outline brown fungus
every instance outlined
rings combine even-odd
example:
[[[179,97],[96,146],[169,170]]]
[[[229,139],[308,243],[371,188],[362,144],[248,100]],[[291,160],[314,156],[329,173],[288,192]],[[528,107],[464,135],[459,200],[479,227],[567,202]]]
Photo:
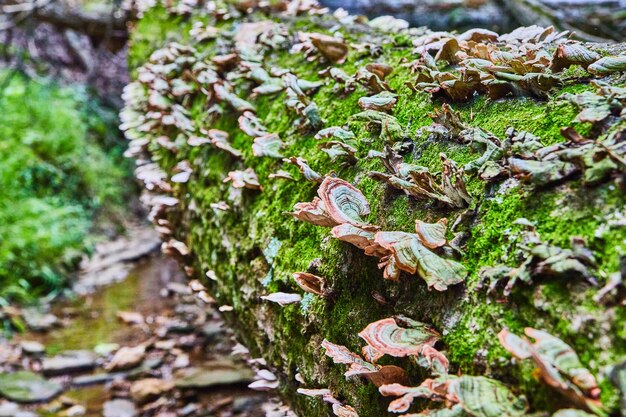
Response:
[[[600,409],[602,405],[599,401],[600,391],[595,378],[582,364],[572,348],[560,339],[546,332],[527,327],[524,331],[527,336],[535,339],[533,343],[525,339],[520,338],[503,329],[498,336],[503,346],[518,359],[532,359],[538,367],[542,379],[549,385],[561,392],[574,403],[591,411]]]
[[[446,233],[448,220],[445,217],[434,223],[427,223],[420,220],[419,219],[415,221],[416,232],[421,243],[429,249],[433,249],[446,245],[446,239],[445,237]]]
[[[283,158],[283,155],[279,152],[284,145],[277,133],[271,133],[261,136],[255,138],[252,145],[253,155],[259,157],[265,156],[278,159]]]
[[[330,217],[339,224],[346,223],[361,227],[367,225],[362,218],[370,213],[369,203],[361,191],[349,183],[339,178],[326,177],[318,189],[318,195],[323,202]]]
[[[298,157],[292,157],[288,158],[284,158],[283,162],[289,163],[298,167],[298,168],[307,181],[317,182],[321,183],[323,180],[322,176],[311,168],[308,163],[304,158]]]
[[[407,327],[400,327],[395,318],[388,318],[371,323],[359,333],[359,336],[377,351],[386,354],[397,357],[412,356],[417,356],[425,345],[434,345],[440,337],[439,333],[423,323],[412,320],[408,320]]]
[[[310,293],[324,297],[328,296],[329,292],[326,286],[326,282],[324,278],[318,276],[310,273],[304,272],[297,272],[292,275],[294,279],[300,288],[306,292]]]
[[[358,355],[350,351],[344,346],[334,344],[324,339],[322,346],[325,350],[326,355],[333,359],[334,364],[346,364],[350,366],[344,374],[347,378],[359,375],[366,377],[371,382],[378,387],[384,385],[394,383],[403,382],[407,380],[405,371],[401,368],[391,365],[382,366],[371,363],[365,360]]]
[[[242,172],[242,170],[230,171],[227,177],[223,181],[224,183],[231,182],[234,188],[246,188],[250,189],[263,190],[259,182],[256,174],[252,168],[248,168]]]
[[[311,42],[325,58],[334,63],[342,63],[345,59],[348,53],[349,49],[347,45],[343,39],[318,33],[309,33],[308,35]]]
[[[323,202],[319,197],[315,197],[312,202],[304,202],[296,203],[294,207],[294,211],[286,213],[291,215],[297,219],[303,221],[316,225],[326,227],[332,227],[340,224],[332,218],[327,211]]]
[[[467,275],[467,270],[463,265],[453,260],[443,258],[431,251],[425,246],[421,242],[417,234],[402,232],[377,232],[375,236],[375,243],[388,250],[392,253],[395,264],[399,269],[412,274],[416,273],[425,280],[428,286],[440,291],[445,291],[448,286],[457,284],[463,281]]]

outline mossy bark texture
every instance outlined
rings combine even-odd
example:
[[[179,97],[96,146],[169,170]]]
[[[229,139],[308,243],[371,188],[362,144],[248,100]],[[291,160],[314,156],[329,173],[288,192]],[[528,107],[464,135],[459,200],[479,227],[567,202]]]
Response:
[[[416,218],[433,223],[446,216],[451,226],[462,214],[470,220],[458,223],[454,233],[464,232],[466,238],[456,259],[470,271],[465,282],[442,292],[430,290],[419,276],[403,274],[398,282],[384,280],[376,258],[365,256],[362,250],[330,237],[330,229],[299,221],[287,215],[297,202],[312,201],[319,184],[305,180],[297,168],[277,158],[253,156],[252,139],[239,128],[239,112],[225,101],[216,101],[196,88],[195,92],[174,100],[186,109],[195,136],[214,128],[228,132],[231,145],[243,153],[239,159],[209,145],[189,146],[188,134],[170,126],[150,133],[149,155],[169,177],[180,170],[180,161],[188,161],[192,174],[186,183],[172,183],[172,195],[181,202],[166,213],[174,237],[188,246],[192,254],[185,257],[189,272],[208,286],[220,304],[234,307],[224,315],[254,356],[263,357],[282,382],[280,393],[301,417],[326,416],[332,411],[320,400],[296,394],[296,388],[330,388],[336,397],[356,408],[362,417],[387,415],[388,400],[366,379],[344,377],[345,366],[333,364],[320,346],[324,338],[358,352],[365,343],[356,335],[369,323],[399,314],[433,325],[442,335],[441,348],[450,360],[452,373],[490,376],[507,384],[515,393],[526,395],[532,411],[555,411],[568,403],[535,377],[532,363],[513,361],[495,337],[503,327],[521,335],[525,326],[546,330],[570,344],[599,381],[606,410],[618,410],[619,394],[606,375],[610,366],[620,362],[626,354],[626,312],[617,304],[593,302],[593,297],[611,274],[619,270],[620,256],[626,252],[626,229],[618,222],[624,207],[624,194],[613,176],[591,186],[576,177],[540,188],[511,178],[490,182],[466,174],[467,188],[473,199],[469,208],[447,208],[430,199],[415,199],[368,176],[369,171],[385,171],[379,159],[366,159],[369,150],[382,150],[385,138],[350,116],[361,111],[356,101],[370,92],[361,85],[348,94],[319,72],[333,66],[351,75],[372,61],[389,64],[394,70],[385,80],[398,96],[393,112],[411,144],[404,161],[441,173],[441,152],[461,166],[483,155],[473,147],[450,140],[433,140],[423,128],[434,124],[429,115],[445,103],[427,93],[406,87],[416,77],[405,63],[415,60],[410,32],[384,32],[359,23],[341,22],[334,17],[303,14],[288,17],[263,12],[239,13],[222,20],[205,11],[195,10],[178,14],[159,6],[148,10],[132,30],[130,57],[132,73],[148,61],[152,52],[173,42],[194,48],[193,55],[203,62],[235,52],[233,39],[251,27],[243,23],[270,20],[280,24],[286,41],[279,47],[265,46],[260,64],[268,72],[286,69],[302,80],[325,82],[311,97],[325,126],[343,126],[356,134],[357,164],[341,166],[320,149],[315,130],[303,116],[286,107],[287,96],[283,90],[271,95],[251,94],[260,83],[244,77],[229,78],[241,61],[223,65],[221,75],[234,86],[234,94],[252,104],[257,118],[272,133],[277,133],[285,145],[280,151],[285,157],[300,156],[321,175],[331,172],[361,189],[372,207],[368,221],[384,230],[414,232]],[[493,101],[481,94],[464,103],[448,103],[470,127],[479,127],[502,139],[510,127],[536,135],[544,146],[565,141],[559,129],[571,125],[584,135],[592,133],[592,124],[574,121],[579,110],[561,95],[593,89],[572,67],[570,80],[552,90],[547,98],[514,97]],[[517,283],[509,297],[503,297],[501,289],[488,296],[478,271],[498,264],[519,265],[517,235],[532,223],[543,242],[570,249],[570,238],[581,237],[598,262],[592,269],[599,286],[573,275],[533,277],[533,283]],[[328,33],[332,30],[342,34],[351,47],[344,63],[331,65],[320,55],[309,61],[302,52],[289,52],[298,31]],[[332,295],[322,298],[301,292],[291,274],[306,271],[324,277]],[[236,190],[223,180],[230,171],[253,168],[263,189]],[[416,386],[427,374],[411,360],[385,357],[381,363],[403,366]],[[282,307],[259,298],[277,291],[303,294],[302,302]],[[189,32],[199,22],[219,29],[217,36],[198,42]],[[288,171],[295,180],[268,177],[280,169]],[[218,202],[227,202],[229,209],[221,209]]]

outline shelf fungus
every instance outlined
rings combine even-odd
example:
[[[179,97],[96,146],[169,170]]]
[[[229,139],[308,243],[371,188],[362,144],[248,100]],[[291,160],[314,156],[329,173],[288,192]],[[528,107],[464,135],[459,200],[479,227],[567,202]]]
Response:
[[[314,138],[318,140],[323,139],[332,139],[343,142],[350,141],[356,139],[354,133],[349,130],[336,126],[325,128],[317,132]]]
[[[277,179],[294,180],[293,176],[288,172],[280,169],[275,172],[268,175],[268,178],[273,179]]]
[[[528,284],[532,282],[533,278],[539,276],[576,277],[583,278],[592,285],[598,284],[591,270],[596,266],[596,261],[590,250],[584,246],[584,241],[576,236],[571,238],[572,249],[566,249],[540,241],[539,235],[533,230],[521,232],[522,244],[518,246],[520,257],[524,261],[516,268],[504,265],[498,265],[482,268],[479,272],[482,282],[489,282],[488,294],[494,292],[501,281],[508,281],[503,290],[503,295],[508,296],[519,280]]]
[[[306,292],[320,296],[325,297],[329,295],[329,290],[326,286],[326,282],[324,278],[318,276],[310,273],[302,272],[297,272],[292,275],[294,279],[300,288]]]
[[[600,59],[600,55],[596,52],[591,50],[580,43],[574,42],[559,45],[555,50],[550,67],[553,72],[558,72],[564,69],[568,68],[572,65],[580,65],[585,68],[586,68],[592,63]]]
[[[242,131],[247,135],[254,138],[263,136],[268,133],[267,129],[260,121],[254,113],[250,111],[244,111],[242,115],[238,119],[239,126]]]
[[[315,197],[312,202],[306,202],[296,203],[294,207],[294,211],[287,213],[299,220],[308,222],[314,225],[325,227],[332,227],[339,224],[329,215],[323,202],[319,197]]]
[[[313,46],[327,59],[333,63],[340,63],[344,62],[349,50],[348,46],[343,39],[318,33],[307,33],[308,37]]]
[[[283,156],[280,151],[284,145],[282,141],[279,136],[275,133],[271,133],[262,136],[256,137],[253,142],[252,147],[253,155],[259,157],[265,156],[278,159],[283,158]]]
[[[296,166],[304,176],[306,180],[314,182],[319,182],[320,184],[323,180],[322,176],[311,168],[308,163],[304,158],[298,157],[292,157],[288,158],[284,158],[283,162],[289,163]]]
[[[248,168],[242,172],[242,170],[230,171],[227,177],[223,181],[224,183],[231,182],[234,188],[245,188],[259,190],[263,190],[259,182],[256,174],[252,168]]]
[[[264,296],[259,297],[264,300],[270,301],[278,304],[281,306],[298,303],[303,299],[299,294],[293,294],[281,292],[277,292]]]
[[[485,377],[464,375],[459,377],[445,375],[434,379],[426,379],[418,387],[409,387],[398,384],[382,385],[379,390],[383,396],[391,396],[400,397],[390,403],[388,411],[399,413],[406,412],[416,398],[428,399],[432,401],[445,401],[447,409],[455,412],[450,414],[440,413],[443,416],[505,417],[520,417],[526,415],[527,403],[524,397],[517,397],[503,384],[498,381]],[[428,414],[427,416],[439,414]]]
[[[599,400],[600,391],[595,378],[588,369],[584,367],[575,351],[568,345],[560,339],[546,332],[528,327],[524,329],[525,335],[535,340],[531,343],[528,339],[519,337],[504,328],[497,336],[504,348],[508,350],[512,355],[521,360],[532,359],[535,363],[544,382],[559,391],[577,406],[585,408],[590,411],[601,410],[602,406]]]
[[[443,375],[433,379],[429,378],[425,379],[419,386],[413,387],[405,386],[398,383],[390,384],[379,387],[379,392],[384,396],[400,397],[389,403],[388,411],[396,413],[402,413],[408,411],[416,397],[434,401],[446,401],[447,405],[453,409],[460,407],[455,398],[451,397],[448,392],[450,382],[456,377]]]
[[[168,241],[162,243],[161,248],[163,253],[180,259],[187,256],[191,254],[191,251],[187,245],[183,242],[179,241],[175,239],[171,239]]]
[[[445,217],[434,223],[427,223],[420,220],[419,219],[415,221],[416,232],[421,243],[429,249],[434,249],[442,246],[446,244],[446,238],[445,238],[448,220]]]
[[[389,143],[393,143],[406,137],[406,133],[405,130],[395,117],[384,112],[373,110],[366,110],[349,117],[353,120],[361,122],[366,122],[366,128],[369,130],[374,130],[380,132],[380,137]]]
[[[346,378],[359,375],[363,376],[378,387],[388,384],[404,382],[408,380],[405,372],[402,368],[392,365],[388,365],[382,366],[371,363],[365,360],[360,356],[352,352],[344,346],[334,344],[324,339],[322,346],[325,350],[326,355],[333,359],[334,364],[345,364],[349,365],[348,369],[344,374]]]
[[[395,172],[391,174],[387,174],[379,172],[370,172],[368,176],[383,181],[394,187],[403,191],[408,195],[423,199],[433,199],[452,207],[457,208],[467,207],[471,203],[472,199],[467,191],[463,174],[463,169],[458,167],[455,162],[447,158],[443,152],[440,156],[443,164],[443,168],[440,180],[426,168],[408,164],[400,164],[394,167]]]
[[[359,336],[367,342],[372,348],[381,353],[396,357],[413,356],[418,356],[422,351],[425,345],[432,346],[440,339],[440,334],[426,324],[406,318],[387,318],[371,323],[359,333]]]
[[[615,72],[626,71],[626,55],[619,56],[608,56],[601,58],[588,66],[587,69],[589,72],[595,75],[604,75],[609,74]]]
[[[357,159],[356,155],[357,149],[350,145],[339,141],[329,141],[319,145],[319,148],[329,156],[333,162],[339,161],[343,161],[341,165],[353,165],[357,163]]]
[[[370,213],[369,203],[361,191],[346,181],[338,178],[330,177],[326,177],[318,189],[318,195],[324,204],[329,216],[339,224],[348,223],[360,227],[367,225],[362,218]]]
[[[211,129],[205,132],[204,132],[208,137],[212,145],[228,153],[232,156],[236,158],[241,158],[242,155],[241,152],[233,147],[232,146],[229,141],[229,136],[227,132],[221,130],[215,129]]]
[[[239,112],[252,111],[256,110],[254,106],[249,102],[241,98],[231,91],[232,87],[228,83],[222,84],[216,83],[213,87],[217,98],[222,101],[226,102],[232,106],[235,110]]]
[[[526,399],[522,396],[516,396],[503,384],[496,380],[480,376],[469,376],[465,375],[458,378],[452,379],[448,385],[448,394],[447,398],[459,404],[465,412],[472,416],[481,417],[520,417],[525,415],[528,407]]]
[[[397,95],[388,91],[384,91],[375,95],[366,97],[362,97],[358,100],[358,104],[361,109],[366,110],[372,110],[386,112],[390,112],[394,107],[397,102]]]
[[[355,226],[349,223],[345,223],[335,226],[331,231],[331,235],[335,238],[352,244],[358,248],[364,250],[369,247],[374,245],[377,246],[374,241],[375,231]]]
[[[413,274],[417,274],[425,280],[428,286],[440,291],[445,291],[447,287],[462,282],[467,275],[467,270],[463,265],[453,260],[443,258],[430,250],[424,244],[420,235],[406,232],[378,232],[375,236],[374,242],[392,253],[394,268]],[[399,273],[391,277],[397,278]],[[427,241],[430,245],[434,242]]]

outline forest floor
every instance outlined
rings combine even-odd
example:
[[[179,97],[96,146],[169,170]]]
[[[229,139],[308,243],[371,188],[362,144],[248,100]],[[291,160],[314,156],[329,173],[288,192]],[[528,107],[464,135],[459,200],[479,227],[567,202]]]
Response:
[[[266,393],[249,389],[247,385],[256,381],[263,390],[274,377],[267,371],[257,372],[264,362],[248,358],[247,349],[235,342],[212,301],[205,293],[200,297],[187,285],[177,264],[156,251],[159,241],[154,231],[139,228],[132,231],[131,239],[119,239],[100,246],[74,285],[75,297],[34,309],[23,310],[21,314],[30,329],[0,347],[0,365],[5,372],[0,377],[0,393],[9,400],[0,403],[0,416],[103,416],[107,417],[144,416],[284,416],[286,412],[280,403]]]

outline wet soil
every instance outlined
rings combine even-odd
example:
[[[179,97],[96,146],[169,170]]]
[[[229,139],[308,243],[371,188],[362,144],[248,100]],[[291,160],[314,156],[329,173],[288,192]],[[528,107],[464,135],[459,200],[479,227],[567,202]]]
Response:
[[[60,325],[45,332],[28,331],[13,338],[7,346],[17,351],[12,363],[2,363],[5,373],[22,369],[41,372],[42,358],[73,350],[95,350],[107,344],[132,347],[143,344],[148,346],[143,365],[152,360],[161,362],[152,369],[130,369],[127,374],[106,382],[77,386],[75,377],[106,374],[104,368],[114,353],[106,354],[99,358],[95,370],[83,374],[69,373],[48,378],[64,385],[65,393],[46,404],[22,405],[20,409],[44,416],[67,416],[72,406],[84,407],[82,416],[102,416],[104,404],[114,398],[130,399],[130,386],[138,380],[152,378],[173,381],[181,370],[200,367],[210,373],[213,362],[227,360],[247,375],[255,375],[243,357],[233,358],[231,352],[236,343],[220,317],[216,307],[194,299],[194,295],[185,282],[185,278],[175,262],[159,254],[138,261],[124,280],[98,289],[93,293],[57,303],[49,311],[59,318]],[[246,417],[265,416],[268,411],[279,409],[281,405],[267,393],[254,391],[246,387],[250,380],[232,384],[216,384],[210,387],[189,389],[173,389],[146,404],[142,402],[136,404],[136,416],[237,416]],[[20,352],[21,341],[38,342],[45,346],[45,353],[39,356]],[[118,317],[120,312],[138,313],[144,319],[139,323],[125,322]]]

